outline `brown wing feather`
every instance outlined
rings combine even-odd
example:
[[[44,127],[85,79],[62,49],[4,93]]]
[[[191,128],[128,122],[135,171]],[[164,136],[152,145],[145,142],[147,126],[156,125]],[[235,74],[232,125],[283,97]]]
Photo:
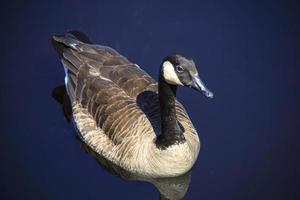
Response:
[[[136,120],[140,118],[145,122],[144,127],[146,129],[151,129],[151,124],[147,122],[145,114],[141,111],[137,104],[135,99],[131,97],[113,82],[101,76],[96,76],[89,74],[91,68],[84,66],[79,69],[77,78],[78,84],[76,90],[76,101],[81,103],[82,106],[87,109],[88,113],[93,117],[97,124],[103,131],[115,144],[119,144],[125,137],[133,137],[132,132],[128,130],[136,129]]]
[[[133,136],[139,134],[153,132],[152,129],[158,133],[160,125],[160,120],[159,105],[157,91],[157,83],[146,73],[137,66],[129,61],[114,50],[108,47],[83,43],[73,38],[56,36],[53,40],[66,46],[62,53],[62,61],[69,72],[69,81],[68,86],[74,93],[72,101],[75,101],[81,104],[95,120],[97,124],[103,131],[115,144],[119,144],[124,138]],[[179,121],[188,121],[182,125],[186,128],[193,129],[188,117],[183,107],[178,102],[176,108]]]

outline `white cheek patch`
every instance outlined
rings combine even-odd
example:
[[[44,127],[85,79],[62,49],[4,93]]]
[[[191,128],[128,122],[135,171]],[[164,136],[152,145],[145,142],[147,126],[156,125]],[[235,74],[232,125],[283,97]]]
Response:
[[[179,79],[177,75],[171,62],[167,61],[166,60],[163,64],[163,76],[166,82],[170,84],[177,85],[183,85],[182,83]]]

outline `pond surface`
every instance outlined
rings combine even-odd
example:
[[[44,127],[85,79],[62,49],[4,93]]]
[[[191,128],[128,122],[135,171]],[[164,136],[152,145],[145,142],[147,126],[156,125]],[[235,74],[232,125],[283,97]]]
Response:
[[[299,46],[300,24],[296,19],[300,13],[298,3],[256,1],[247,2],[233,1],[228,2],[220,1],[171,1],[167,2],[153,1],[48,1],[20,1],[1,6],[2,23],[1,40],[1,100],[2,110],[0,154],[1,158],[0,173],[0,199],[73,199],[159,199],[159,191],[164,194],[183,195],[185,199],[226,199],[230,200],[249,199],[295,199],[299,192],[296,183],[296,169],[299,169],[299,154],[297,149],[299,138],[299,104],[300,100],[299,85]],[[64,117],[61,106],[51,97],[52,88],[63,84],[64,71],[50,43],[51,34],[64,32],[71,29],[84,31],[92,41],[112,47],[142,68],[156,79],[161,59],[170,53],[177,52],[193,58],[205,83],[214,92],[215,97],[212,101],[186,88],[178,88],[178,98],[185,107],[200,136],[201,142],[201,152],[192,172],[178,179],[170,180],[152,180],[142,181],[122,179],[110,173],[98,164],[95,159],[78,140],[72,123],[68,123]]]

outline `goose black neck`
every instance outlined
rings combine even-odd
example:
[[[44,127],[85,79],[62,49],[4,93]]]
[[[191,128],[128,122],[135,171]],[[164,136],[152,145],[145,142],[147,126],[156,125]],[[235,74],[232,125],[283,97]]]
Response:
[[[158,147],[164,149],[174,144],[184,142],[185,140],[182,129],[180,128],[179,123],[176,116],[175,101],[177,86],[175,85],[168,84],[161,76],[159,79],[159,100],[160,104],[161,124],[161,133],[158,137],[156,143]]]

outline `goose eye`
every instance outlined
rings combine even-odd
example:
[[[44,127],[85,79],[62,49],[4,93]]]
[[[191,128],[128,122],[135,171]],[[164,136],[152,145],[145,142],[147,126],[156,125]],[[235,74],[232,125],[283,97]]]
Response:
[[[182,66],[178,65],[176,67],[176,71],[180,73],[182,73],[184,70]]]

